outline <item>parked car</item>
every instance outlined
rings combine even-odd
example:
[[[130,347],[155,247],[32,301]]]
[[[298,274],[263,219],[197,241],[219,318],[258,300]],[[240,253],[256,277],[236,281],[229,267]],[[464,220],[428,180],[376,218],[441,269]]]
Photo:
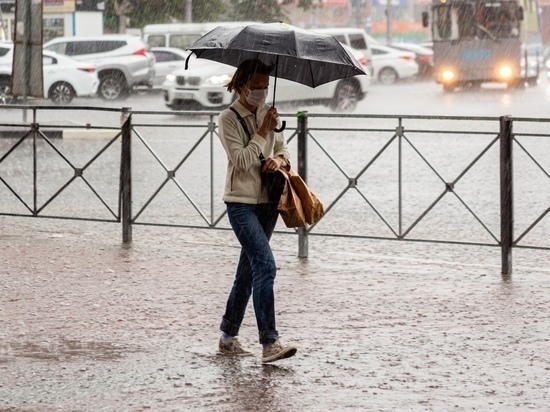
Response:
[[[13,54],[13,43],[11,42],[7,42],[3,41],[5,42],[0,42],[0,66],[7,65],[11,65],[12,64]]]
[[[371,50],[373,54],[373,63],[374,73],[373,77],[383,84],[392,84],[400,80],[409,79],[413,79],[417,76],[419,69],[418,65],[415,60],[415,54],[411,52],[401,51],[387,46],[379,45],[372,45]]]
[[[378,41],[366,33],[364,29],[356,28],[336,27],[334,28],[325,28],[313,29],[314,31],[330,35],[336,38],[341,43],[358,52],[362,53],[366,59],[370,70],[367,73],[372,76],[373,75],[372,60],[372,53],[369,45],[378,44]]]
[[[105,35],[93,37],[61,37],[53,39],[44,44],[44,49],[68,56],[76,60],[95,64],[100,82],[97,94],[105,100],[116,100],[126,97],[130,90],[136,86],[149,84],[154,75],[154,68],[155,60],[154,55],[147,50],[147,46],[139,37],[128,35]]]
[[[236,95],[227,91],[226,86],[237,68],[209,60],[192,58],[189,64],[189,70],[179,69],[167,75],[162,87],[166,106],[174,110],[195,109],[220,109],[226,107],[234,101]],[[336,111],[353,111],[359,101],[363,99],[366,94],[370,84],[370,75],[359,75],[351,78],[335,81],[313,88],[281,78],[277,78],[276,99],[275,104],[282,103],[323,104]],[[366,60],[362,54],[346,48],[367,71],[368,67]],[[269,94],[273,96],[274,79],[271,79]]]
[[[433,55],[433,50],[416,44],[408,43],[392,42],[390,46],[391,47],[398,50],[413,52],[416,56],[415,60],[419,66],[418,77],[427,78],[432,76],[434,68]]]
[[[155,75],[149,84],[152,86],[161,86],[165,79],[166,75],[180,68],[185,68],[185,61],[189,54],[189,52],[178,48],[164,47],[153,47],[151,50],[155,57]]]
[[[49,51],[43,51],[43,75],[44,97],[49,99],[58,104],[69,104],[76,97],[92,96],[96,95],[97,90],[99,83],[99,79],[95,68],[91,63],[79,62],[62,55]],[[13,44],[11,48],[5,43],[0,46],[1,50],[9,49],[5,55],[5,57],[10,59],[9,64],[0,64],[0,104],[7,104],[12,103],[14,99],[11,93],[11,84],[13,52]]]

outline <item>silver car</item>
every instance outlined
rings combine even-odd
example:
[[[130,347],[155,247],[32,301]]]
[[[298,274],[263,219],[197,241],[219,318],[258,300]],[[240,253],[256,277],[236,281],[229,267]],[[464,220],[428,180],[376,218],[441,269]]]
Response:
[[[155,59],[153,54],[149,52],[146,44],[139,37],[128,35],[104,35],[92,37],[61,37],[53,39],[44,44],[44,49],[68,56],[75,60],[89,62],[95,65],[100,81],[98,92],[99,96],[106,100],[115,100],[123,98],[136,86],[148,85],[154,77],[154,69]]]

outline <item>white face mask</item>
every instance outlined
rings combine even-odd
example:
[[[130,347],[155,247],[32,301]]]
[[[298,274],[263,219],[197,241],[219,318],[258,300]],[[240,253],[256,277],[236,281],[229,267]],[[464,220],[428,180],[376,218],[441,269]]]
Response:
[[[268,89],[260,89],[258,90],[249,90],[249,92],[247,96],[245,93],[245,99],[247,103],[254,107],[258,107],[262,106],[265,102],[268,94]]]

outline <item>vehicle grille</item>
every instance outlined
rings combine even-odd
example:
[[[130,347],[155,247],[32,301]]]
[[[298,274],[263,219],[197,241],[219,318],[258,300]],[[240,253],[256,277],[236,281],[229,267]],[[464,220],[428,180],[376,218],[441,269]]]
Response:
[[[190,86],[196,86],[200,85],[200,82],[201,78],[199,77],[190,77],[186,78],[185,76],[178,76],[177,75],[176,80],[177,85],[182,86],[186,85],[186,84]]]
[[[211,92],[207,94],[207,98],[210,103],[213,104],[221,104],[223,101],[223,94],[218,92]]]
[[[189,85],[196,86],[198,86],[200,83],[200,77],[190,77],[186,80],[188,80]]]

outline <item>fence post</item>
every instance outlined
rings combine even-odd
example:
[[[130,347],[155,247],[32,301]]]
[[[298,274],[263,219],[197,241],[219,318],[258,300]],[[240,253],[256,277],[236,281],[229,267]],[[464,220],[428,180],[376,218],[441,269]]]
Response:
[[[123,243],[132,243],[132,228],[131,224],[132,212],[132,195],[131,191],[132,187],[131,170],[131,114],[129,108],[122,108],[121,119],[121,157],[120,184],[122,232]]]
[[[307,183],[307,123],[308,118],[307,111],[301,111],[297,113],[298,129],[297,139],[298,159],[298,172],[304,181]],[[308,233],[305,227],[298,228],[298,237],[299,245],[298,257],[303,258],[308,258]]]
[[[508,116],[502,116],[500,119],[500,164],[501,220],[501,246],[502,272],[503,280],[509,280],[512,273],[513,224],[514,223],[513,208],[513,163],[512,150],[513,146],[512,119]]]
[[[32,211],[33,216],[37,216],[38,204],[37,200],[38,194],[37,181],[38,177],[37,166],[37,144],[39,125],[37,122],[37,109],[33,107],[32,112],[32,119],[31,128],[32,132],[33,152],[33,213]],[[22,110],[24,110],[26,119],[26,108]]]

